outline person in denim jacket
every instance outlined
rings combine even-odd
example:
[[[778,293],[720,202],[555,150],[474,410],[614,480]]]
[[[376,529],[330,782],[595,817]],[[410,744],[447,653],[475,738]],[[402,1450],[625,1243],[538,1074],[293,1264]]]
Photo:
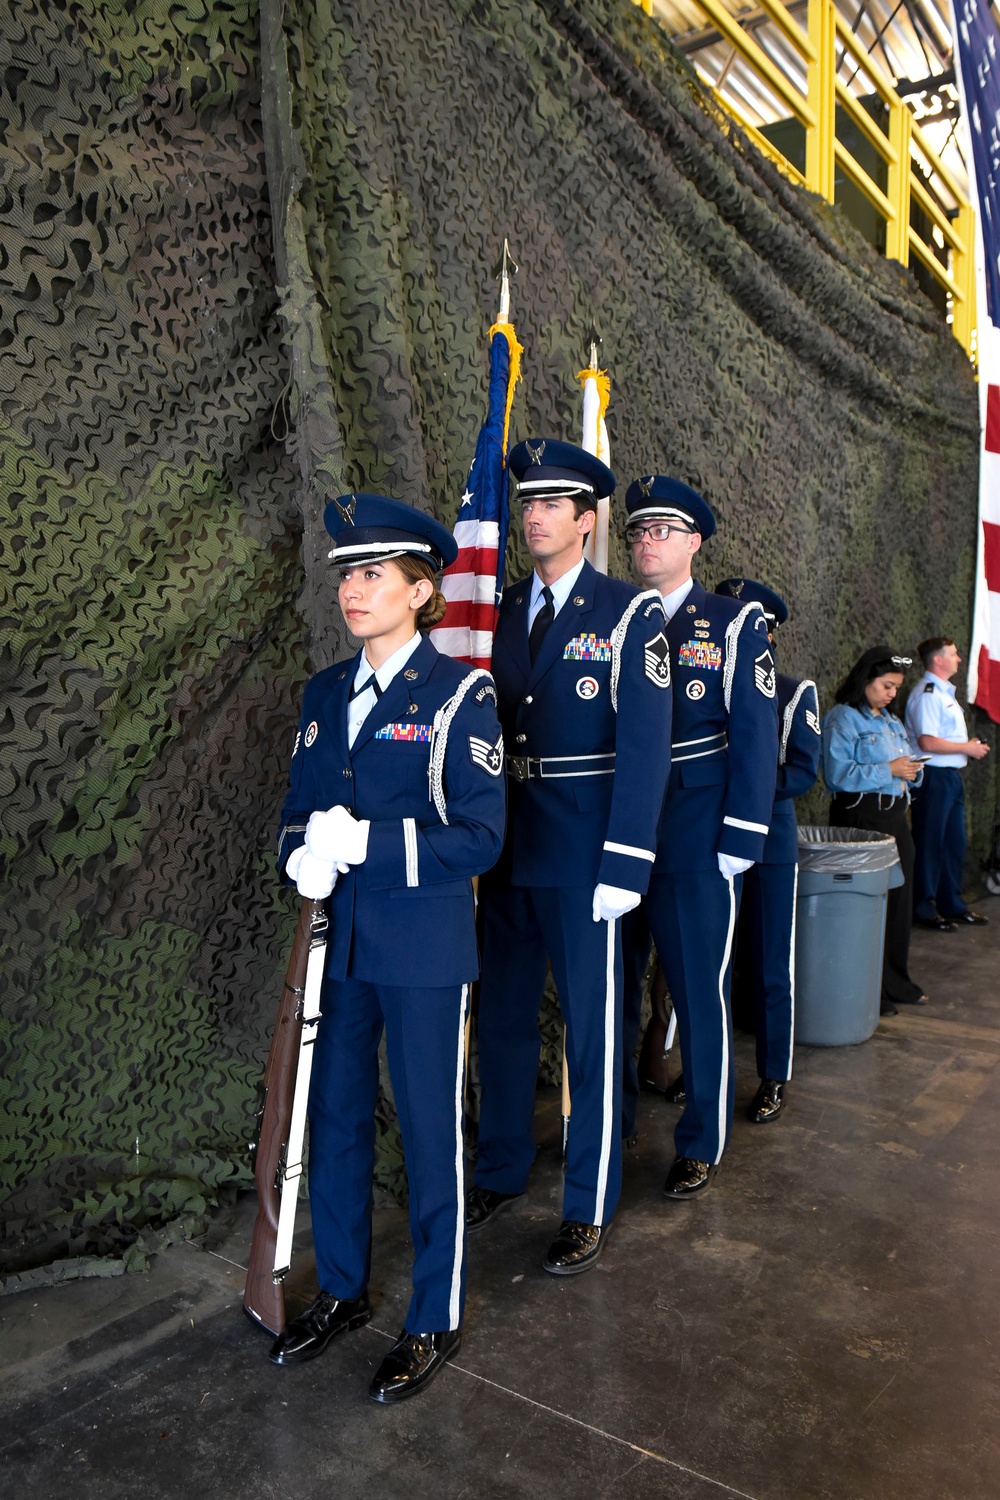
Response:
[[[905,884],[888,892],[882,979],[881,1014],[896,1014],[898,1004],[925,1004],[928,998],[907,972],[911,924],[914,847],[907,814],[911,786],[920,784],[923,764],[912,756],[906,728],[890,709],[912,660],[880,644],[861,655],[837,690],[835,706],[825,716],[822,728],[823,774],[831,795],[830,824],[890,834],[895,837]]]

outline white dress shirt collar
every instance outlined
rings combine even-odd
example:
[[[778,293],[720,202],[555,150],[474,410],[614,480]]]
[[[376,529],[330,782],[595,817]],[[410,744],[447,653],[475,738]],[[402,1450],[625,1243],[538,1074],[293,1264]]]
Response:
[[[679,587],[662,596],[663,606],[667,621],[671,620],[693,587],[694,580],[690,575]]]
[[[382,664],[377,670],[370,665],[363,650],[354,681],[354,691],[358,690],[374,675],[382,692],[384,692],[398,672],[402,669],[418,647],[421,641],[421,634],[417,632],[388,658]]]
[[[347,707],[348,719],[348,746],[352,748],[362,725],[377,703],[379,698],[416,650],[422,638],[418,632],[389,657],[377,670],[373,669],[363,651],[355,675],[352,694]],[[380,691],[375,692],[375,683]]]
[[[554,614],[557,615],[566,602],[584,567],[584,560],[582,557],[576,565],[549,586],[553,597]],[[532,577],[532,583],[529,607],[528,621],[529,627],[541,606],[543,582],[535,572]]]

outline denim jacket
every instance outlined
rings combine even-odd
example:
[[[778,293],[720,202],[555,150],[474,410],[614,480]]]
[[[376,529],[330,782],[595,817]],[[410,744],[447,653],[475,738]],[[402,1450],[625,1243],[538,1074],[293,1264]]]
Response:
[[[923,772],[918,773],[917,782],[909,784],[889,773],[889,762],[911,751],[906,729],[900,719],[888,710],[876,712],[867,705],[858,708],[838,703],[826,714],[822,728],[823,775],[830,793],[850,794],[879,793],[891,798],[902,795],[909,799],[910,785],[919,785]]]

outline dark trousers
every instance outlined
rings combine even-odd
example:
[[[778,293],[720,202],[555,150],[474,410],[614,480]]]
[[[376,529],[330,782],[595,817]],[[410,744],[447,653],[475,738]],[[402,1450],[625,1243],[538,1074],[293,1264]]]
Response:
[[[521,888],[491,882],[482,891],[482,970],[479,989],[478,1033],[481,1098],[475,1184],[508,1194],[524,1192],[535,1153],[534,1112],[540,1045],[537,1018],[549,958],[567,1031],[566,1050],[571,1102],[562,1217],[602,1226],[612,1220],[621,1190],[621,1010],[622,968],[619,923],[592,920],[592,888]]]
[[[874,794],[835,796],[831,801],[830,822],[833,827],[850,827],[891,835],[895,838],[905,884],[888,891],[882,979],[882,1000],[894,1003],[913,1003],[921,994],[920,987],[909,977],[908,960],[913,914],[912,905],[913,895],[914,845],[907,815],[907,802],[901,797],[891,800]]]
[[[413,1293],[404,1326],[411,1332],[441,1331],[460,1327],[465,1293],[464,1070],[468,986],[438,988],[396,987],[327,979],[322,993],[322,1018],[317,1032],[309,1101],[310,1146],[309,1192],[319,1288],[345,1300],[358,1297],[368,1284],[371,1253],[371,1227],[379,1042],[384,1027],[390,1073],[406,1159],[411,1234],[414,1248]]]
[[[623,937],[632,949],[624,965],[630,982],[625,1004],[626,1022],[624,1030],[626,1051],[634,1049],[641,1006],[641,977],[648,957],[650,930],[677,1015],[679,1040],[684,1072],[686,1103],[673,1136],[677,1155],[717,1163],[724,1151],[732,1120],[734,1091],[730,989],[732,947],[742,879],[726,880],[716,869],[652,876],[644,904],[646,921],[632,913]],[[634,1105],[623,1121],[626,1132],[634,1120]]]
[[[639,1086],[636,1056],[641,1020],[643,993],[643,981],[651,952],[652,942],[645,899],[621,919],[621,932],[623,963],[623,1073],[622,1096],[622,1136],[626,1140],[636,1133]]]
[[[958,768],[925,766],[922,785],[913,793],[912,820],[915,855],[913,898],[913,914],[918,919],[959,915],[967,909],[961,890],[964,870],[966,839],[963,779]]]
[[[753,986],[757,1068],[760,1078],[784,1082],[791,1078],[794,1040],[794,1004],[795,928],[797,865],[760,863],[744,873],[739,925],[739,941],[748,941]]]

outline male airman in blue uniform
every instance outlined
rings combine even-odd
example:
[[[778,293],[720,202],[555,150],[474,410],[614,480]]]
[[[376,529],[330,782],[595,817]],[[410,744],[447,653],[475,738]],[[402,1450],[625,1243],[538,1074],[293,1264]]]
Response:
[[[568,1141],[562,1226],[543,1264],[555,1276],[589,1270],[601,1254],[619,1197],[621,1174],[621,944],[618,918],[638,903],[653,867],[658,810],[668,775],[671,705],[669,652],[659,596],[597,573],[582,556],[599,500],[611,494],[616,480],[609,469],[581,448],[551,440],[533,440],[512,450],[509,469],[518,480],[525,540],[536,570],[506,591],[492,657],[510,770],[508,835],[502,864],[480,883],[484,942],[479,1001],[481,1104],[477,1169],[467,1205],[467,1225],[478,1230],[526,1188],[535,1150],[533,1120],[539,1053],[537,1015],[548,959],[552,965],[566,1027],[572,1115]]]
[[[791,1077],[794,1046],[794,963],[796,895],[798,867],[797,824],[793,799],[809,790],[817,778],[822,740],[816,683],[777,673],[779,736],[777,777],[771,821],[761,860],[744,873],[739,922],[739,942],[749,944],[754,1002],[757,1067],[761,1085],[746,1112],[753,1123],[767,1123],[777,1118],[784,1105],[784,1086]],[[753,579],[730,578],[717,585],[716,593],[742,602],[757,601],[764,613],[773,650],[775,629],[788,620],[788,606],[777,593]]]
[[[683,482],[653,474],[632,484],[628,491],[626,536],[639,582],[661,594],[668,624],[674,699],[670,775],[659,823],[656,858],[646,900],[648,923],[676,1010],[687,1098],[675,1132],[676,1157],[663,1187],[667,1198],[684,1199],[707,1188],[725,1148],[733,1112],[732,1030],[729,997],[732,946],[742,873],[761,858],[771,819],[778,752],[776,674],[761,606],[712,595],[691,577],[692,558],[715,529],[715,517],[703,497]],[[638,1030],[641,996],[633,984],[627,1000],[626,1049],[631,1053]]]

